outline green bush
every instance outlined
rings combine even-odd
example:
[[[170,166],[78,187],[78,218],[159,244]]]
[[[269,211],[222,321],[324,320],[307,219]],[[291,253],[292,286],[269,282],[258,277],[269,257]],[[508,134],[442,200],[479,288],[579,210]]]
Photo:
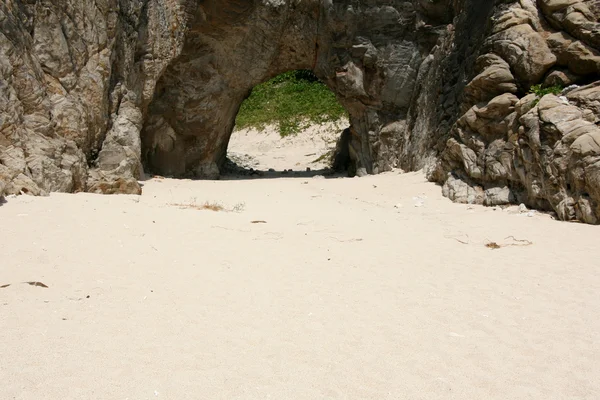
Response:
[[[538,98],[542,98],[544,96],[548,94],[558,95],[562,92],[563,88],[559,86],[558,85],[549,87],[543,88],[541,84],[537,84],[539,85],[534,85],[531,87],[529,92],[535,94]]]
[[[300,132],[309,124],[336,121],[347,115],[345,110],[339,103],[334,94],[309,70],[298,70],[285,73],[255,87],[249,97],[243,102],[236,119],[236,127],[240,129],[250,127],[261,129],[270,124],[277,125],[282,136],[293,134]]]

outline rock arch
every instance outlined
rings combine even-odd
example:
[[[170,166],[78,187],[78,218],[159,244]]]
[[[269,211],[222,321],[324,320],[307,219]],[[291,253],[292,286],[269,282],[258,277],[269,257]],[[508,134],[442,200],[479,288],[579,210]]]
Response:
[[[377,173],[395,166],[392,142],[403,127],[397,120],[407,115],[419,68],[431,46],[420,42],[412,28],[416,14],[412,9],[404,14],[397,8],[389,6],[368,7],[356,2],[330,2],[318,0],[302,1],[270,1],[262,2],[240,1],[205,1],[198,5],[179,56],[172,61],[158,82],[142,133],[144,163],[150,171],[165,175],[216,178],[225,159],[227,145],[239,106],[254,86],[288,70],[311,69],[336,95],[349,114],[352,127],[351,154],[357,169],[363,169],[365,173]],[[362,9],[368,10],[366,18]]]
[[[89,191],[99,193],[141,193],[138,180],[146,167],[155,172],[175,176],[217,177],[239,104],[254,85],[287,69],[310,69],[331,88],[350,115],[349,149],[352,162],[365,173],[377,173],[397,166],[407,170],[427,169],[429,179],[443,185],[443,193],[455,201],[494,205],[517,201],[537,208],[555,211],[560,219],[600,224],[600,43],[598,36],[600,13],[596,0],[204,0],[13,0],[0,2],[0,194]],[[533,84],[565,86],[562,96],[528,94]]]

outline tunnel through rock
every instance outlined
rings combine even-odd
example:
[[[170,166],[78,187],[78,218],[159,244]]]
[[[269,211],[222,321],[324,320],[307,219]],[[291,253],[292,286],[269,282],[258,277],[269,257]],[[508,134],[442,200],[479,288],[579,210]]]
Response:
[[[193,25],[188,33],[180,55],[167,69],[157,85],[155,97],[149,108],[149,115],[142,134],[144,161],[147,169],[163,175],[217,178],[225,161],[227,145],[241,104],[255,86],[283,72],[294,69],[311,69],[316,58],[316,45],[319,19],[317,2],[311,1],[298,3],[294,13],[287,7],[257,7],[253,2],[241,1],[208,1],[197,9]]]
[[[281,176],[310,176],[334,173],[331,166],[342,131],[349,125],[346,111],[336,98],[334,93],[309,70],[296,70],[287,72],[256,86],[242,105],[236,119],[235,129],[229,141],[226,164],[221,170],[227,177],[256,176],[276,177]],[[345,172],[342,165],[337,165],[341,170],[336,172]]]
[[[147,172],[168,176],[204,178],[218,178],[226,161],[227,147],[240,106],[253,87],[289,70],[310,70],[331,89],[349,115],[348,147],[347,152],[353,169],[363,173],[377,173],[398,166],[401,151],[406,151],[398,141],[406,130],[412,93],[416,85],[418,71],[425,55],[434,44],[436,35],[417,35],[413,30],[415,13],[409,10],[401,13],[394,7],[368,7],[372,11],[358,19],[356,11],[346,2],[337,3],[310,0],[299,2],[206,1],[195,8],[180,53],[165,69],[156,85],[153,98],[148,107],[142,131],[142,161]],[[419,167],[431,151],[421,142],[408,162],[412,167]]]

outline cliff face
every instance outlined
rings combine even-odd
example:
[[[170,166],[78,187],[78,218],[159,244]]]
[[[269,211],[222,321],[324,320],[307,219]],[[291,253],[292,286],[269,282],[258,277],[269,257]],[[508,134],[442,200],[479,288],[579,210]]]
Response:
[[[444,193],[455,201],[496,204],[518,201],[539,208],[556,210],[561,219],[598,223],[600,216],[600,33],[600,6],[597,1],[555,0],[486,1],[464,0],[302,0],[8,0],[0,4],[0,193],[43,194],[52,191],[87,191],[103,193],[140,193],[137,180],[144,169],[169,176],[218,177],[238,108],[254,85],[291,69],[311,69],[333,90],[350,114],[350,155],[357,173],[379,173],[397,166],[411,171],[425,167],[431,179],[443,184]],[[528,93],[533,84],[567,87],[563,94],[539,97]]]
[[[439,158],[429,176],[443,184],[444,194],[455,201],[481,203],[493,205],[517,201],[539,209],[555,210],[560,218],[596,224],[600,222],[600,79],[600,5],[597,1],[549,0],[516,2],[499,2],[494,8],[466,85],[460,94],[460,106],[458,116],[447,134],[439,134]],[[527,93],[533,84],[566,89],[555,95],[538,96]]]

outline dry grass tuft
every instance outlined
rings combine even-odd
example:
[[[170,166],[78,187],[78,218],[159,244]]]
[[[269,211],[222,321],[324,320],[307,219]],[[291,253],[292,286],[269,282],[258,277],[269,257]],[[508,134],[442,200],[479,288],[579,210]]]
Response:
[[[174,206],[184,209],[185,209],[208,210],[216,212],[223,211],[225,211],[225,209],[221,204],[217,203],[205,202],[204,204],[200,205],[195,204],[191,203],[181,203],[171,204]]]
[[[240,203],[236,204],[233,208],[226,208],[221,204],[217,202],[206,202],[200,205],[196,203],[195,197],[190,202],[186,203],[174,203],[169,205],[184,209],[207,210],[217,212],[235,212],[239,213],[245,210],[245,203]]]
[[[490,242],[485,245],[487,248],[494,249],[499,249],[503,246],[498,245],[496,242]]]
[[[217,203],[211,203],[207,202],[200,206],[199,209],[204,210],[208,210],[217,212],[222,211],[226,210],[225,209],[223,206]]]

